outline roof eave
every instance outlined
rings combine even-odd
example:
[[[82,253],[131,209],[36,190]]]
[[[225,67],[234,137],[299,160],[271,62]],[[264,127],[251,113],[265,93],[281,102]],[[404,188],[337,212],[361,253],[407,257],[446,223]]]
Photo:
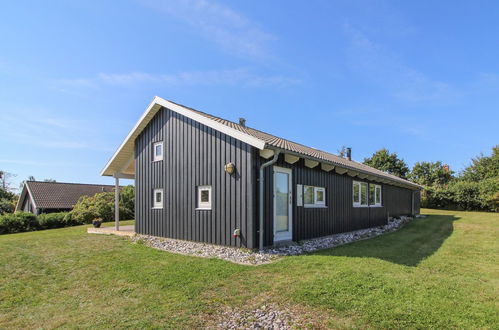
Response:
[[[291,154],[297,156],[301,158],[308,159],[316,161],[323,163],[331,164],[331,165],[345,168],[348,170],[359,172],[366,175],[373,176],[386,180],[411,187],[412,188],[416,188],[419,190],[423,189],[423,187],[419,185],[404,179],[400,178],[399,180],[395,180],[389,177],[380,175],[376,173],[370,172],[353,167],[339,163],[315,157],[300,153],[268,145],[266,145],[265,148],[274,150],[279,151],[284,154]]]
[[[163,107],[185,116],[189,118],[214,129],[248,144],[260,150],[265,148],[266,143],[262,140],[213,120],[186,108],[157,96],[156,95],[132,129],[108,162],[101,172],[101,176],[114,176],[116,172],[120,172],[120,167],[115,164],[117,158],[123,150],[135,141],[135,139],[147,125],[154,115]],[[119,168],[113,168],[113,165]],[[132,151],[132,158],[133,156],[133,149]]]

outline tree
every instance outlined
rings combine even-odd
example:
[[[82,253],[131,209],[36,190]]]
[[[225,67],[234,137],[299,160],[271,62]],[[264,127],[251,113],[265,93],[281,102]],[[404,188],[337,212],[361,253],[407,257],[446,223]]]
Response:
[[[464,180],[477,182],[486,179],[499,177],[499,145],[497,145],[492,148],[492,152],[491,156],[487,157],[482,154],[476,158],[472,159],[472,164],[465,168],[461,174],[461,178]]]
[[[0,171],[0,215],[6,213],[13,213],[17,199],[17,195],[12,192],[10,187],[11,183],[10,179],[17,175],[4,171]]]
[[[71,211],[67,215],[66,220],[68,223],[75,224],[89,223],[96,218],[100,218],[104,221],[110,221],[114,220],[114,192],[101,192],[103,193],[98,193],[93,196],[82,196]],[[122,189],[120,196],[119,208],[120,214],[120,219],[132,219],[134,216],[134,186],[127,186]]]
[[[424,162],[416,162],[412,170],[409,175],[410,180],[424,186],[430,186],[435,184],[442,185],[448,184],[453,177],[453,173],[448,166],[444,165],[439,161],[435,162]]]
[[[15,174],[0,170],[0,188],[6,191],[11,191],[10,185],[12,184],[11,179],[17,175]]]
[[[405,179],[409,171],[407,165],[403,159],[399,159],[397,153],[391,153],[385,148],[383,148],[374,153],[371,158],[365,158],[363,163],[367,165],[388,173],[398,176]]]
[[[343,157],[341,158],[345,158],[347,154],[347,150],[346,146],[343,145],[341,148],[342,149],[337,150],[338,154],[338,156]]]

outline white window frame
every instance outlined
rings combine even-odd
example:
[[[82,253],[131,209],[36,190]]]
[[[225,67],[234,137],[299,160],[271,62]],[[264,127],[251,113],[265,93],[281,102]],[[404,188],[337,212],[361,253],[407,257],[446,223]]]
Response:
[[[315,205],[320,206],[325,206],[326,202],[326,189],[323,187],[315,187],[314,190],[314,199]],[[323,201],[318,201],[317,196],[319,191],[322,191],[323,195]]]
[[[153,160],[154,162],[158,161],[162,161],[164,157],[164,148],[163,141],[159,141],[154,143],[153,144]],[[161,155],[157,155],[156,152],[156,148],[157,146],[161,146]]]
[[[368,183],[359,181],[353,181],[352,189],[352,197],[353,207],[368,207],[369,205],[369,187]],[[353,188],[355,185],[359,185],[359,190],[358,188],[359,194],[358,196],[359,202],[355,202],[353,199],[353,194],[354,188]],[[362,185],[366,185],[366,204],[362,204]]]
[[[164,201],[164,195],[163,190],[162,188],[158,188],[153,190],[153,209],[163,209]],[[156,197],[157,193],[160,193],[161,195],[161,201],[159,202],[156,201]]]
[[[211,185],[205,185],[201,186],[197,186],[197,210],[211,210],[212,208],[212,189]],[[201,199],[201,195],[202,191],[208,191],[209,193],[209,201],[207,202],[202,202]]]
[[[327,207],[326,204],[326,188],[324,187],[320,187],[305,185],[303,185],[303,195],[304,197],[305,196],[305,192],[307,188],[312,188],[313,190],[313,202],[312,204],[308,203],[309,204],[305,203],[305,199],[303,196],[303,205],[306,208],[323,208]],[[317,198],[317,194],[318,190],[323,192],[324,200],[322,201],[318,201]]]
[[[370,205],[376,207],[381,207],[382,205],[382,189],[381,185],[375,184],[373,184],[374,188],[374,204]],[[379,188],[379,203],[376,202],[376,200],[378,188]]]

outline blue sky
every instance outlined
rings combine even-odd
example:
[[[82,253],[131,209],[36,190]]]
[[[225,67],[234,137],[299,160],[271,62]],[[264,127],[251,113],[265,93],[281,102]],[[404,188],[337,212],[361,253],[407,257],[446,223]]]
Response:
[[[248,125],[310,146],[335,153],[343,145],[353,147],[353,159],[360,161],[382,147],[396,152],[410,165],[417,161],[442,161],[459,171],[477,154],[490,152],[492,146],[499,143],[499,45],[498,2],[430,1],[168,1],[140,0],[136,1],[12,1],[4,3],[0,14],[0,169],[17,174],[14,186],[31,175],[40,180],[50,178],[65,182],[112,183],[112,179],[99,176],[100,171],[152,99],[156,95],[232,120],[245,116]]]

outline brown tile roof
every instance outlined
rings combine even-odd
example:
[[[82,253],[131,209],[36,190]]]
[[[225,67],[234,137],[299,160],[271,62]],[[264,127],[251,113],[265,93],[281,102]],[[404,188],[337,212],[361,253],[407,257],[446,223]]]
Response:
[[[228,120],[220,118],[186,106],[170,101],[168,101],[190,110],[229,127],[257,138],[264,141],[268,146],[277,148],[292,152],[313,158],[319,161],[323,160],[338,166],[359,171],[381,177],[407,185],[414,187],[419,187],[419,185],[391,174],[382,171],[352,160],[348,160],[339,156],[313,148],[285,139],[269,134],[247,126],[243,126]]]
[[[76,203],[81,196],[91,196],[97,193],[104,192],[110,192],[114,191],[114,186],[110,185],[87,184],[69,183],[50,182],[28,181],[26,183],[31,193],[37,208],[48,209],[71,209]]]

